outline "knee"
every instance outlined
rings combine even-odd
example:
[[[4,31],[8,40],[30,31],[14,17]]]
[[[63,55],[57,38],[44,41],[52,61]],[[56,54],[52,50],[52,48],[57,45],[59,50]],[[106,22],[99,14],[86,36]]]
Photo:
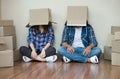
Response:
[[[59,54],[60,54],[64,53],[65,49],[65,47],[61,47],[57,50]]]
[[[97,47],[96,50],[96,52],[99,56],[102,52],[101,49]]]
[[[21,46],[19,49],[19,51],[21,54],[25,51],[26,47],[25,46]]]

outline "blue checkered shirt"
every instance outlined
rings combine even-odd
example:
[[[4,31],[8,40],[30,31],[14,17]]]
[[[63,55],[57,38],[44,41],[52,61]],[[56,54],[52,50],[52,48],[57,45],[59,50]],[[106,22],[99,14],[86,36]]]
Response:
[[[54,29],[53,31],[52,27],[50,27],[48,28],[48,32],[45,34],[44,34],[40,32],[39,33],[37,36],[35,33],[34,28],[30,27],[32,28],[29,28],[29,32],[27,40],[28,42],[28,47],[31,42],[33,43],[36,50],[37,52],[39,50],[40,51],[44,48],[47,43],[50,43],[52,46],[54,42]]]

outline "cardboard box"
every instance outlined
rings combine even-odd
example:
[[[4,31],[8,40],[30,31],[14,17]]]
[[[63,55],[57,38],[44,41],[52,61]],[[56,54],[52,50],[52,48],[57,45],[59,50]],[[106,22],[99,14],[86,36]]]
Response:
[[[6,49],[6,45],[4,40],[2,39],[0,39],[0,51],[2,51]]]
[[[116,65],[120,66],[120,53],[118,53],[112,52],[112,65]]]
[[[104,59],[111,60],[111,53],[112,47],[108,46],[104,46]]]
[[[115,41],[120,40],[120,32],[115,32],[115,34],[114,39],[117,40]]]
[[[0,26],[4,26],[13,25],[13,20],[0,20]]]
[[[7,50],[3,51],[0,51],[0,67],[6,67],[13,66],[14,65],[13,58],[13,50]]]
[[[20,54],[18,49],[14,50],[14,61],[17,61],[22,60],[22,55]]]
[[[113,34],[114,36],[115,32],[120,32],[120,26],[112,26],[111,29],[111,34]]]
[[[115,52],[120,53],[120,41],[114,41],[116,40],[112,41],[112,51]]]
[[[86,23],[88,19],[88,7],[86,6],[68,6],[67,9],[67,26],[86,26]]]
[[[115,35],[109,34],[107,40],[106,46],[111,46],[112,48],[112,41],[114,40],[114,36]]]
[[[0,36],[15,36],[15,27],[13,26],[4,26],[6,27],[2,26],[4,27],[0,27]]]
[[[0,37],[0,39],[4,39],[4,40],[6,44],[6,49],[11,49],[12,50],[16,49],[16,37],[14,36],[3,36],[5,37]]]
[[[46,8],[44,9],[31,9],[30,12],[30,25],[48,25],[49,21],[51,20],[50,17],[51,17],[50,13],[50,9]]]

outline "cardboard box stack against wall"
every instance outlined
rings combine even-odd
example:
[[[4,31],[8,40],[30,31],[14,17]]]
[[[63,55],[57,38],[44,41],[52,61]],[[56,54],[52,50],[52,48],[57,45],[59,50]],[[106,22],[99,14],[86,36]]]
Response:
[[[16,53],[14,52],[18,51],[16,49],[16,41],[15,28],[13,24],[13,20],[0,20],[0,67],[7,67],[15,65],[14,64],[14,60],[16,60],[14,56],[15,56]]]
[[[120,26],[112,26],[111,29],[111,34],[109,34],[106,46],[104,48],[104,58],[112,61],[111,64],[114,65],[120,65]]]

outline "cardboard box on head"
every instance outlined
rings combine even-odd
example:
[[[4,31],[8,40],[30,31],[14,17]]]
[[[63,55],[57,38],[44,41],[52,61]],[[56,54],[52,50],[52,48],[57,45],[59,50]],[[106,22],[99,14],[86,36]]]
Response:
[[[68,6],[67,9],[67,26],[86,26],[87,21],[88,17],[88,7],[86,6]]]
[[[51,15],[50,10],[49,8],[45,8],[43,9],[31,9],[30,12],[30,25],[48,25],[49,21],[51,21],[51,18],[49,17],[51,17],[50,13]]]

